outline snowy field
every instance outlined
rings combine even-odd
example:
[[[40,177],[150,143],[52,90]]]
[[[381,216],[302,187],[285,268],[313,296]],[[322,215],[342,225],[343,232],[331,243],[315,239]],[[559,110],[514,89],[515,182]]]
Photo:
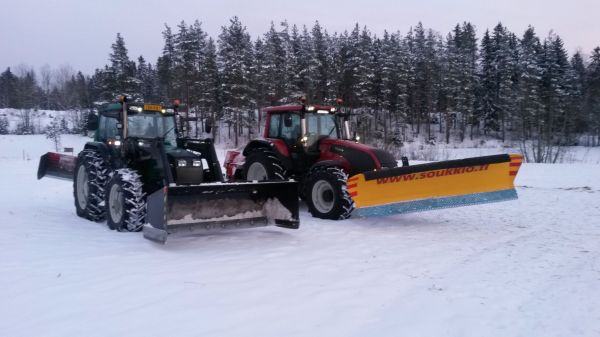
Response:
[[[353,219],[337,222],[312,219],[303,205],[300,230],[293,230],[271,227],[173,239],[163,246],[143,239],[141,233],[120,233],[108,230],[105,223],[92,223],[75,216],[71,183],[51,179],[35,180],[38,156],[54,147],[44,136],[0,136],[0,222],[2,230],[0,237],[0,336],[414,336],[600,336],[600,158],[591,158],[583,163],[550,165],[524,164],[517,179],[519,200],[508,202],[373,219]],[[62,144],[80,150],[86,139],[65,135]]]

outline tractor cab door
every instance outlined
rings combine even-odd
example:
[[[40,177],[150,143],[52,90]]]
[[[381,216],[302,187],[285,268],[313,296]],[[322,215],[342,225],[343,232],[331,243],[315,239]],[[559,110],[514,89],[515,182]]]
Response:
[[[269,138],[282,139],[287,146],[291,159],[295,163],[294,168],[301,172],[318,160],[319,156],[318,153],[311,154],[307,152],[301,141],[302,135],[301,117],[299,113],[295,112],[286,112],[288,113],[272,114],[270,116]]]
[[[117,126],[118,122],[117,118],[108,117],[100,114],[98,127],[96,131],[95,137],[95,141],[106,143],[110,140],[118,139],[119,134],[119,130]]]
[[[288,149],[292,152],[296,152],[302,148],[300,140],[302,135],[300,115],[293,113],[286,113],[281,115],[282,119],[282,123],[280,131],[280,138],[284,140],[288,146]]]

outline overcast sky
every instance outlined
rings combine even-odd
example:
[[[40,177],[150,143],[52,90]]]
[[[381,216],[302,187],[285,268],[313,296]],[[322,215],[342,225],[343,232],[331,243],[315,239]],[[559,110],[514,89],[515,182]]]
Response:
[[[216,38],[222,26],[228,24],[231,17],[237,15],[253,37],[264,33],[273,20],[276,24],[286,18],[290,24],[312,26],[317,19],[329,32],[350,30],[356,22],[379,35],[385,30],[405,32],[419,21],[444,35],[458,22],[469,21],[476,25],[479,38],[486,28],[491,28],[500,21],[520,36],[529,24],[535,27],[539,36],[544,37],[552,29],[563,38],[570,54],[580,48],[586,55],[600,43],[600,0],[500,0],[492,2],[480,0],[414,0],[408,1],[376,0],[301,0],[295,1],[273,0],[216,0],[212,1],[194,0],[14,0],[0,0],[0,70],[26,63],[37,70],[46,63],[55,68],[66,63],[89,74],[108,62],[108,53],[118,31],[124,36],[130,59],[142,55],[153,63],[160,54],[163,44],[161,33],[165,23],[174,28],[182,19],[191,24],[197,18],[209,34]]]

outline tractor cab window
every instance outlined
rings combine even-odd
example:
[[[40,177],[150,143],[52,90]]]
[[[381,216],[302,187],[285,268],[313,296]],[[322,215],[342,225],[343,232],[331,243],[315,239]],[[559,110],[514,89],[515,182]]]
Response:
[[[100,114],[99,121],[99,126],[97,131],[97,135],[98,141],[105,141],[109,139],[115,139],[119,135],[119,131],[117,128],[117,124],[118,122],[116,118],[107,117]]]
[[[287,113],[283,114],[271,114],[270,117],[269,131],[268,138],[277,138],[285,140],[290,145],[298,142],[301,137],[301,128],[300,115],[293,113]]]
[[[338,127],[335,116],[332,114],[306,114],[307,126],[307,138],[308,136],[307,145],[309,146],[314,145],[319,139],[324,138],[332,138],[336,139],[339,138]]]
[[[279,136],[279,132],[281,117],[281,115],[277,114],[271,114],[270,116],[268,137],[271,138],[278,138]]]
[[[176,142],[175,125],[173,116],[167,116],[156,114],[149,114],[142,113],[138,114],[132,114],[128,115],[128,137],[151,138],[164,138],[165,145],[175,146]]]
[[[301,127],[300,116],[297,114],[290,113],[282,115],[283,122],[281,126],[281,137],[289,143],[292,144],[297,142],[301,137],[301,132],[302,134]],[[285,124],[286,118],[288,126]]]

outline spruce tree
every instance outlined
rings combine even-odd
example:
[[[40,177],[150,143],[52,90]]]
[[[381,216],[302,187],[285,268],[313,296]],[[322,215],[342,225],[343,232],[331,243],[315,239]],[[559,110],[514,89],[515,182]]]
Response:
[[[194,92],[194,85],[198,80],[199,74],[198,70],[199,58],[199,39],[192,26],[188,27],[183,20],[178,26],[178,32],[175,38],[175,65],[174,70],[175,74],[174,87],[176,97],[181,99],[192,109],[196,108],[196,102]]]
[[[541,64],[541,43],[535,33],[534,28],[530,26],[525,32],[519,44],[519,64],[520,70],[519,87],[517,95],[517,101],[519,108],[518,126],[519,136],[523,141],[531,138],[533,125],[542,108],[540,93],[541,87],[541,77],[542,73]]]
[[[376,100],[374,96],[374,89],[377,85],[376,72],[377,60],[376,62],[377,54],[376,46],[373,42],[371,34],[365,26],[362,30],[355,46],[356,51],[354,57],[355,61],[353,63],[357,65],[355,83],[355,87],[354,88],[356,97],[357,105],[362,108],[363,113],[370,113],[370,108],[376,108]]]
[[[31,109],[38,108],[39,102],[38,96],[41,90],[37,84],[35,73],[33,69],[27,69],[23,75],[16,82],[16,88],[15,92],[16,96],[16,106],[13,108],[26,109]]]
[[[492,35],[487,30],[482,40],[481,51],[481,86],[479,90],[480,99],[480,103],[478,104],[479,112],[484,123],[484,133],[495,132],[503,142],[506,138],[507,125],[514,115],[514,99],[513,95],[515,86],[515,74],[517,67],[516,59],[513,53],[516,46],[516,39],[500,22],[494,29]]]
[[[269,75],[269,66],[267,63],[265,55],[265,47],[262,39],[258,37],[255,42],[254,47],[254,56],[252,70],[252,79],[254,90],[255,100],[258,108],[269,105],[271,100],[267,94],[268,88],[267,79]]]
[[[535,137],[531,142],[525,143],[522,148],[528,161],[556,163],[562,154],[562,149],[559,145],[565,145],[565,137],[569,132],[569,123],[567,122],[566,109],[568,102],[568,87],[567,74],[569,67],[567,56],[561,38],[551,33],[543,42],[541,53],[541,82],[540,95],[542,106],[540,113],[535,118]]]
[[[143,56],[139,56],[137,66],[137,70],[136,75],[137,79],[140,84],[140,93],[144,102],[159,102],[157,91],[156,93],[157,85],[157,75],[151,64],[146,62]]]
[[[217,130],[216,120],[220,118],[220,87],[219,74],[217,64],[217,53],[215,44],[212,38],[209,38],[207,42],[203,57],[202,56],[200,67],[202,74],[201,80],[199,84],[200,89],[199,104],[201,108],[206,114],[205,118],[210,119],[209,123],[213,126],[212,131],[213,138],[215,137]]]
[[[230,25],[222,28],[218,43],[219,47],[218,60],[221,75],[221,80],[223,107],[225,114],[225,118],[229,123],[234,125],[234,145],[238,147],[239,141],[238,135],[242,132],[242,118],[245,113],[248,118],[254,102],[251,81],[251,70],[253,57],[251,39],[245,28],[236,16],[230,20]],[[246,117],[245,122],[250,121]],[[246,124],[250,127],[250,123]]]
[[[18,80],[11,70],[9,66],[5,71],[0,74],[0,108],[16,108],[17,88],[17,84]]]
[[[586,76],[587,76],[585,64],[582,56],[580,52],[576,52],[571,58],[567,76],[568,86],[568,94],[567,113],[568,123],[570,124],[568,129],[579,134],[586,132],[587,125],[584,112],[585,94],[587,88],[586,81]]]
[[[314,88],[314,96],[312,97],[312,101],[319,102],[326,102],[330,97],[331,70],[332,66],[330,57],[332,52],[328,37],[321,27],[317,20],[311,31],[312,41],[312,51],[310,80]]]
[[[107,86],[110,90],[109,97],[104,97],[109,100],[123,93],[135,100],[141,100],[141,96],[139,92],[139,83],[136,79],[135,74],[136,70],[135,66],[135,62],[131,61],[128,56],[128,51],[125,45],[125,42],[120,33],[117,33],[116,41],[111,46],[112,51],[110,55],[110,65],[108,69],[108,76],[107,80],[110,81]]]
[[[460,139],[463,140],[466,134],[466,127],[469,126],[470,130],[469,134],[471,139],[473,139],[473,130],[477,125],[475,117],[475,106],[477,82],[478,50],[475,27],[470,22],[465,22],[462,26],[461,33],[459,38],[460,72],[460,82],[462,86],[461,95],[459,102],[459,110],[463,114],[460,123]]]
[[[176,61],[175,50],[175,37],[172,32],[171,28],[167,25],[165,25],[165,29],[162,33],[164,44],[162,55],[157,59],[157,73],[159,85],[158,90],[162,101],[167,102],[173,99],[175,95],[173,88],[175,76],[175,70],[174,70]]]
[[[293,25],[290,40],[290,54],[288,58],[289,62],[290,80],[291,85],[290,90],[290,95],[292,98],[296,97],[305,96],[309,98],[313,96],[313,86],[310,80],[312,54],[311,39],[306,26],[304,26],[301,34],[296,25]]]
[[[284,30],[277,31],[272,21],[270,29],[264,36],[263,54],[264,60],[263,66],[265,83],[265,93],[269,102],[269,106],[290,101],[290,75],[288,60],[288,52],[289,48],[287,44],[289,40],[287,29],[287,25],[283,25]]]
[[[600,47],[596,47],[593,51],[590,57],[587,74],[585,109],[590,125],[590,133],[595,137],[591,143],[594,147],[600,145]]]
[[[5,135],[9,133],[9,122],[7,118],[3,116],[1,117],[0,118],[0,135]]]

